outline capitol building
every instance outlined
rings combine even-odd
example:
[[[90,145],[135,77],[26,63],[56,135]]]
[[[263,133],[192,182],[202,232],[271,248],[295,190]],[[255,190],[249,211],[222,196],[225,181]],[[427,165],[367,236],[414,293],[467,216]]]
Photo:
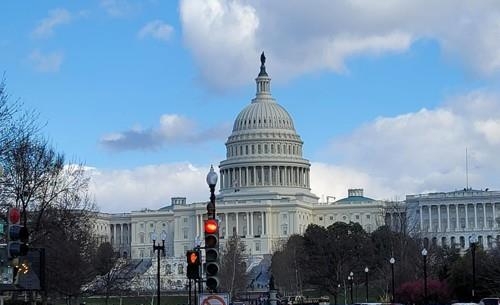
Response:
[[[323,202],[310,190],[310,163],[303,155],[303,141],[294,126],[292,116],[271,95],[271,79],[266,71],[265,58],[262,54],[260,71],[256,79],[256,95],[251,101],[236,117],[232,131],[226,142],[226,158],[218,164],[219,180],[216,201],[216,215],[220,222],[221,247],[230,236],[237,235],[246,244],[247,256],[261,258],[271,254],[285,243],[289,236],[303,233],[310,224],[328,226],[336,222],[358,222],[368,233],[385,224],[397,229],[403,225],[414,224],[413,234],[419,234],[425,242],[440,245],[454,245],[467,250],[471,236],[477,238],[478,242],[486,249],[500,245],[500,191],[464,189],[447,192],[407,195],[406,200],[396,202],[372,199],[365,197],[361,188],[347,189],[345,198]],[[116,214],[100,213],[95,222],[94,227],[101,241],[109,241],[121,256],[133,259],[155,258],[150,235],[164,233],[167,258],[179,262],[179,271],[185,259],[185,253],[203,239],[203,222],[206,217],[208,198],[206,202],[187,202],[185,197],[171,198],[171,204],[157,210],[145,210]]]

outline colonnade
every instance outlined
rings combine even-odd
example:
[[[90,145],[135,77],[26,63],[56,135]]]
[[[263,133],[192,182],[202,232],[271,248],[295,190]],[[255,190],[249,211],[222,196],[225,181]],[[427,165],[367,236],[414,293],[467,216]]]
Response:
[[[269,234],[269,218],[269,213],[257,211],[253,212],[247,211],[249,212],[237,212],[217,213],[217,217],[221,220],[219,232],[221,238],[227,238],[233,235],[236,235],[242,237],[261,237]],[[196,236],[203,236],[203,222],[204,220],[203,215],[199,214],[196,219]]]
[[[420,227],[422,232],[445,232],[469,230],[494,229],[498,228],[496,221],[497,210],[500,206],[500,203],[467,203],[465,204],[425,204],[420,206]]]
[[[310,170],[309,167],[291,166],[276,166],[259,165],[255,166],[237,167],[224,169],[220,171],[221,189],[254,186],[288,186],[309,188],[310,186],[309,174]]]

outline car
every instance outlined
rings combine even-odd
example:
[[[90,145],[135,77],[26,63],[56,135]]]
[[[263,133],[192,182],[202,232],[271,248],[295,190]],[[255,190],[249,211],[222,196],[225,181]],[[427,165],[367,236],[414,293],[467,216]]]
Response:
[[[484,298],[480,300],[479,305],[500,305],[500,298]]]

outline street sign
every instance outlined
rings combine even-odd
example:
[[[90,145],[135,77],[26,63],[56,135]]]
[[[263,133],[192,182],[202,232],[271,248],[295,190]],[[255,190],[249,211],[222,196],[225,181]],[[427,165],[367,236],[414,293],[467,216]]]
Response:
[[[218,293],[216,294],[200,294],[199,299],[199,304],[202,305],[228,305],[229,303],[229,294],[227,293]]]

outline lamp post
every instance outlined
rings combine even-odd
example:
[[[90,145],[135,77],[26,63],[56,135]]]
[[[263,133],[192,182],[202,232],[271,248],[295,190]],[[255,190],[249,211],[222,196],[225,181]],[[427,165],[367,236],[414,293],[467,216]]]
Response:
[[[216,214],[215,211],[215,187],[217,183],[218,178],[217,173],[216,174],[212,165],[211,166],[210,170],[206,178],[207,183],[209,186],[211,195],[210,196],[210,201],[207,205],[207,213],[208,219],[215,219]]]
[[[395,258],[393,257],[391,257],[389,261],[391,266],[391,279],[392,297],[392,303],[394,303],[395,299],[395,279],[394,270]]]
[[[478,240],[477,235],[473,233],[469,238],[470,248],[471,246],[472,266],[472,302],[475,302],[475,295],[476,277],[475,258],[476,247]]]
[[[353,287],[354,275],[352,271],[351,271],[349,275],[348,279],[350,279],[350,290],[351,304],[354,304],[353,291]]]
[[[151,237],[153,244],[153,251],[157,251],[157,305],[160,305],[160,290],[161,286],[160,277],[160,253],[161,251],[164,255],[165,253],[165,242],[166,236],[165,232],[162,232],[160,237],[161,237],[162,242],[160,246],[159,241],[157,246],[156,241],[157,237],[156,233],[152,233]]]
[[[423,258],[423,262],[424,280],[424,305],[427,304],[427,273],[426,258],[428,253],[426,249],[424,248],[421,253]]]
[[[366,296],[366,301],[368,304],[368,274],[369,270],[368,267],[365,267],[364,272],[365,270],[365,280]]]

